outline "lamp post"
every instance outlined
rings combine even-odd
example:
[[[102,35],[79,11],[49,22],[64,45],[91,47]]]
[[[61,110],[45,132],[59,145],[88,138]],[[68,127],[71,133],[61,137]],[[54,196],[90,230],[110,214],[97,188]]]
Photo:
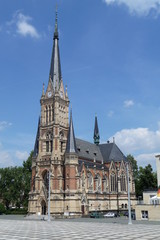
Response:
[[[127,183],[128,187],[128,215],[129,217],[128,224],[132,224],[131,215],[131,209],[130,196],[130,192],[129,179],[129,175],[128,166],[128,162],[127,165],[127,181],[128,185]]]
[[[50,169],[48,172],[48,220],[46,221],[50,222]]]

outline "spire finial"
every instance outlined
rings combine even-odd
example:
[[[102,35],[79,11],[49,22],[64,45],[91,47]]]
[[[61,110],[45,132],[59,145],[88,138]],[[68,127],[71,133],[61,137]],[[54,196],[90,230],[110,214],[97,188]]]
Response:
[[[58,8],[58,4],[56,2],[56,20],[57,20]]]
[[[44,93],[44,88],[45,84],[43,82],[43,85],[42,96],[46,95]]]
[[[56,13],[55,22],[57,25],[58,15],[58,4],[56,2]]]
[[[58,10],[57,4],[56,2],[56,12],[55,16],[56,14],[55,19],[55,26],[54,39],[58,39],[58,12],[57,8]]]
[[[95,116],[95,123],[94,130],[94,134],[93,139],[94,137],[94,143],[97,145],[99,145],[100,140],[99,142],[100,138],[98,126],[97,116]]]

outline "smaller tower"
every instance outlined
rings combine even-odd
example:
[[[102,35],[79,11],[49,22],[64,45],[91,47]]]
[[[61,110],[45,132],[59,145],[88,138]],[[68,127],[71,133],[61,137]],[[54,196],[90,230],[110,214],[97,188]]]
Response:
[[[65,211],[73,212],[79,215],[81,214],[81,210],[80,197],[78,193],[79,185],[78,163],[78,156],[77,151],[75,138],[73,125],[72,116],[72,110],[70,116],[70,121],[68,134],[67,141],[65,156]],[[71,197],[69,199],[69,196],[73,196]]]
[[[70,122],[68,134],[67,141],[66,151],[67,155],[69,153],[75,154],[77,153],[76,146],[74,131],[73,124],[72,115],[72,111],[71,109],[70,118]]]
[[[99,131],[98,126],[97,116],[95,116],[95,123],[94,130],[94,134],[93,139],[94,137],[94,143],[97,145],[99,145],[100,139]]]

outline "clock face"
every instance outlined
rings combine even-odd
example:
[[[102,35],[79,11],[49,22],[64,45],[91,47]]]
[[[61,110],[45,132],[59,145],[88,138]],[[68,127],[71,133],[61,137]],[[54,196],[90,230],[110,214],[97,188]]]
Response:
[[[52,92],[50,90],[48,93],[48,97],[51,97],[52,96]]]

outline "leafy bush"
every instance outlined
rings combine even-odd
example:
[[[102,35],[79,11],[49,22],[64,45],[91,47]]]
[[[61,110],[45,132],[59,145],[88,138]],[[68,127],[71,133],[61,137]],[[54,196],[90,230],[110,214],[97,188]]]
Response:
[[[6,213],[5,212],[6,210],[4,205],[1,203],[0,204],[0,214]]]
[[[27,209],[21,208],[23,209],[17,208],[13,209],[9,209],[5,211],[7,212],[4,212],[8,215],[12,215],[10,214],[17,215],[26,215],[27,213]]]

